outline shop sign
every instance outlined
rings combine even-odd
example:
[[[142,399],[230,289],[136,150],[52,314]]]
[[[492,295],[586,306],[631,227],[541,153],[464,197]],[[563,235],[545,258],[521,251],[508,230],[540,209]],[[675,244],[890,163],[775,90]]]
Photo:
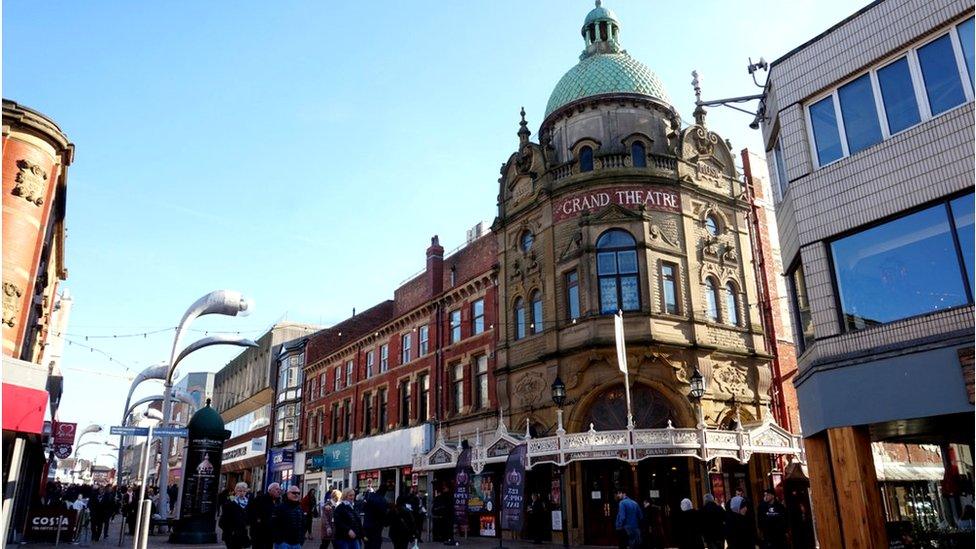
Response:
[[[374,470],[370,471],[362,471],[357,473],[358,486],[364,486],[368,489],[372,489],[379,485],[380,475],[380,470]]]
[[[324,447],[321,454],[323,461],[322,468],[329,471],[343,469],[349,469],[351,465],[352,449],[352,442],[347,441],[330,445]]]
[[[271,455],[271,471],[276,472],[292,469],[293,467],[295,451],[294,449],[273,449]]]
[[[52,429],[53,439],[54,444],[74,445],[77,423],[69,423],[54,421]]]
[[[568,196],[556,202],[553,207],[553,221],[557,222],[578,216],[585,212],[594,212],[611,205],[615,205],[634,210],[641,209],[680,213],[681,209],[680,197],[674,190],[656,186],[643,186],[639,187],[625,186],[576,193]]]
[[[54,444],[54,450],[55,456],[60,459],[66,459],[71,456],[72,449],[72,445],[68,444]]]
[[[353,471],[396,468],[412,464],[414,454],[425,454],[430,451],[433,440],[433,424],[428,423],[418,426],[389,432],[352,441],[350,464],[348,468]]]
[[[254,450],[253,440],[265,440],[265,435],[257,439],[253,439],[249,441],[231,446],[224,449],[222,455],[222,463],[227,464],[258,456],[263,455],[263,451],[259,452]]]
[[[306,453],[305,462],[305,473],[317,473],[322,471],[322,467],[324,464],[324,457],[321,453],[311,454]]]
[[[27,522],[26,539],[32,541],[53,541],[57,539],[57,533],[60,529],[60,539],[66,542],[73,539],[76,526],[77,511],[63,508],[62,506],[53,506],[51,507],[37,507],[30,509]]]

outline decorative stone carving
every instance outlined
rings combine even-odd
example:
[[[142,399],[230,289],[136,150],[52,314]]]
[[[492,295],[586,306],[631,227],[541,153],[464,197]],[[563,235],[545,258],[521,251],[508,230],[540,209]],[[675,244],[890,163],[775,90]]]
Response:
[[[725,244],[723,252],[721,258],[724,263],[731,263],[735,264],[738,260],[738,255],[734,247],[729,244]]]
[[[541,401],[543,394],[547,388],[547,384],[540,372],[532,372],[522,377],[515,385],[515,395],[521,402],[523,406],[528,406]]]
[[[572,236],[566,246],[560,254],[559,261],[563,261],[571,257],[581,249],[583,235],[581,231],[577,230]]]
[[[705,128],[699,127],[695,127],[693,135],[696,151],[699,156],[712,156],[716,142],[718,144],[718,137],[715,133],[707,131]]]
[[[20,312],[22,304],[21,299],[24,291],[12,283],[4,281],[3,286],[2,319],[2,323],[9,327],[13,327]]]
[[[42,205],[44,201],[44,194],[47,184],[48,174],[39,166],[25,159],[17,160],[18,171],[15,177],[16,184],[12,190],[12,195],[19,196],[32,203],[38,206]]]
[[[719,257],[719,238],[707,236],[702,239],[702,253],[704,257],[718,259]]]
[[[740,368],[734,363],[730,363],[722,365],[716,365],[715,371],[713,375],[713,379],[717,388],[724,393],[736,395],[743,395],[748,394],[748,377],[746,371]]]
[[[677,242],[675,242],[664,233],[658,225],[652,224],[649,228],[649,232],[650,236],[653,241],[659,241],[664,243],[670,246],[670,247],[677,248],[678,246]]]

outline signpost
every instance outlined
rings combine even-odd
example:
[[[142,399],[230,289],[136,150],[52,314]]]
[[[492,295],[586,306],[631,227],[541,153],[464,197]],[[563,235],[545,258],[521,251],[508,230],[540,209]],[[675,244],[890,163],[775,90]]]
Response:
[[[110,435],[127,436],[149,436],[149,427],[118,426],[110,426]]]
[[[145,500],[146,482],[148,476],[150,445],[151,438],[156,432],[153,427],[115,426],[110,426],[110,434],[122,437],[129,436],[147,436],[146,444],[141,456],[140,473],[140,489],[138,502],[139,506],[136,521],[136,534],[133,541],[134,549],[145,548],[145,538],[144,533],[148,534],[148,524],[151,519],[150,514],[145,508],[152,503]],[[171,428],[167,431],[181,430]],[[123,446],[120,439],[120,448]],[[171,434],[166,436],[175,436]]]
[[[188,435],[188,428],[172,427],[160,427],[155,429],[154,430],[154,435],[161,437],[179,437],[186,438]]]

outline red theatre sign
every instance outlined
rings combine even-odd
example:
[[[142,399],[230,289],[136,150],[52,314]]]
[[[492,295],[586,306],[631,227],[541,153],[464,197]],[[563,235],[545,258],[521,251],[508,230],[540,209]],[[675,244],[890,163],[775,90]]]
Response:
[[[652,186],[626,187],[614,187],[582,192],[566,196],[556,202],[553,207],[553,221],[557,222],[578,216],[585,212],[594,212],[611,205],[616,205],[630,209],[638,210],[642,207],[648,210],[653,210],[680,213],[681,209],[680,196],[675,190],[664,187]]]

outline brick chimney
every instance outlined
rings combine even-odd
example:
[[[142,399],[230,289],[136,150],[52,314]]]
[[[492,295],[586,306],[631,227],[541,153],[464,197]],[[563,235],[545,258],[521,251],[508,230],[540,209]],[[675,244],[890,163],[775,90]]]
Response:
[[[439,295],[443,289],[443,260],[444,248],[440,245],[438,236],[434,235],[431,240],[431,245],[426,252],[427,261],[426,268],[426,272],[431,296]]]

